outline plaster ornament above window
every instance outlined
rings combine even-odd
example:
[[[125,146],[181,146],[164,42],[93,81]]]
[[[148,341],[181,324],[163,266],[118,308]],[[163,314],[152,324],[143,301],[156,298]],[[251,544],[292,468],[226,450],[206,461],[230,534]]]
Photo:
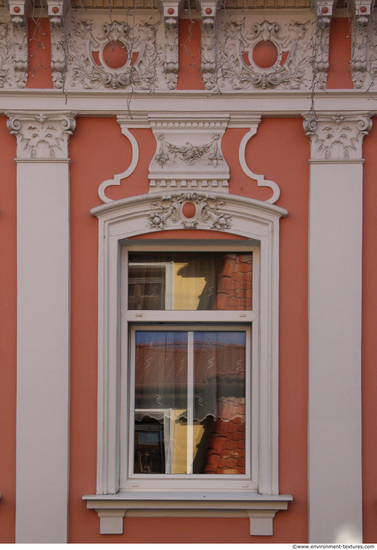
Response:
[[[242,19],[230,20],[222,14],[218,16],[219,33],[217,62],[219,66],[215,81],[206,86],[211,90],[216,84],[221,89],[246,90],[251,88],[262,89],[273,89],[277,88],[290,89],[309,88],[312,80],[311,61],[312,53],[311,42],[312,38],[310,21],[306,19],[292,21],[280,16],[271,22],[266,20],[251,24],[250,19]]]
[[[36,160],[41,159],[49,160],[68,159],[68,145],[70,137],[73,133],[76,124],[75,119],[76,113],[72,112],[50,112],[46,113],[21,111],[17,112],[10,111],[6,113],[9,118],[7,124],[11,134],[15,135],[17,142],[17,159],[32,159]]]
[[[87,21],[78,15],[71,19],[69,37],[67,44],[68,58],[66,88],[83,88],[88,90],[102,88],[122,89],[151,92],[164,81],[162,74],[162,51],[161,40],[157,44],[158,20],[154,22],[154,14],[149,19],[145,14],[143,19],[135,17],[111,21],[93,13],[93,18]]]
[[[157,144],[157,149],[149,168],[150,192],[154,192],[168,188],[188,188],[196,190],[221,187],[223,191],[228,189],[229,169],[221,150],[221,141],[225,131],[229,117],[210,116],[178,117],[160,115],[160,117],[151,117],[150,122]]]
[[[181,225],[182,229],[196,229],[200,226],[206,225],[208,229],[220,231],[230,228],[232,216],[223,212],[220,207],[225,206],[225,202],[219,200],[215,195],[209,194],[205,195],[197,193],[187,192],[174,198],[170,195],[163,196],[157,201],[152,204],[159,209],[149,215],[149,224],[151,228],[165,230],[168,223]]]
[[[361,160],[362,156],[362,144],[364,136],[368,134],[372,126],[371,113],[359,113],[337,114],[325,114],[317,113],[317,115],[310,113],[304,115],[304,128],[311,141],[311,159],[323,161],[344,161]]]

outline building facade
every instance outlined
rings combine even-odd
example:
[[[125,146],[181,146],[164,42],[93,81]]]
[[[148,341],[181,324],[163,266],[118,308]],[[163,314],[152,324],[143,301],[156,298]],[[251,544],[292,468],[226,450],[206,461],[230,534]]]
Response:
[[[375,416],[377,295],[375,278],[377,131],[373,124],[377,94],[377,29],[373,2],[360,0],[349,3],[299,0],[159,1],[45,0],[43,4],[6,0],[0,22],[0,221],[1,323],[0,446],[0,542],[145,543],[374,542],[377,538],[375,499],[377,493]]]

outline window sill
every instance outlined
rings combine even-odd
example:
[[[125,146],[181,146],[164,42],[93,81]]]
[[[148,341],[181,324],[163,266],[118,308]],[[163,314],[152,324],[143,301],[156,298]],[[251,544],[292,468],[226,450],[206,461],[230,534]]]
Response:
[[[292,495],[262,495],[250,492],[222,491],[132,491],[109,495],[85,495],[81,498],[87,502],[87,508],[95,510],[100,518],[100,534],[123,534],[123,519],[127,514],[127,517],[225,517],[250,517],[250,535],[269,536],[273,535],[273,519],[276,513],[281,510],[287,510],[289,502],[293,500]]]

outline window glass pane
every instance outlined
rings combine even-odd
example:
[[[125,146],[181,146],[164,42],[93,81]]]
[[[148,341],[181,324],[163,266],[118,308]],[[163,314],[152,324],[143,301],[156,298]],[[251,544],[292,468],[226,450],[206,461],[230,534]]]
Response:
[[[245,365],[246,331],[147,331],[136,330],[135,417],[134,435],[135,439],[134,458],[134,472],[146,474],[245,474]]]
[[[218,474],[245,474],[245,351],[246,337],[245,332],[229,332],[208,331],[194,333],[194,367],[195,371],[194,406],[194,414],[197,435],[195,439],[193,473]]]
[[[151,253],[129,253],[129,259],[128,276],[129,280],[128,299],[128,309],[133,310],[247,310],[252,309],[252,254],[218,253],[181,253],[177,252],[167,253]]]
[[[187,407],[187,332],[182,331],[136,331],[135,413],[135,432],[134,473],[158,474],[169,473],[186,473],[187,461],[186,455],[187,435],[187,425],[179,418]]]

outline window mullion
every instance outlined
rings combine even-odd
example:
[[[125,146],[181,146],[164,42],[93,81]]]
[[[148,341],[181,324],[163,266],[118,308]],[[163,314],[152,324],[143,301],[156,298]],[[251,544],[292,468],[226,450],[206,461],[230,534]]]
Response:
[[[187,377],[187,474],[193,474],[193,437],[194,415],[194,332],[190,331],[188,333],[188,338]]]

